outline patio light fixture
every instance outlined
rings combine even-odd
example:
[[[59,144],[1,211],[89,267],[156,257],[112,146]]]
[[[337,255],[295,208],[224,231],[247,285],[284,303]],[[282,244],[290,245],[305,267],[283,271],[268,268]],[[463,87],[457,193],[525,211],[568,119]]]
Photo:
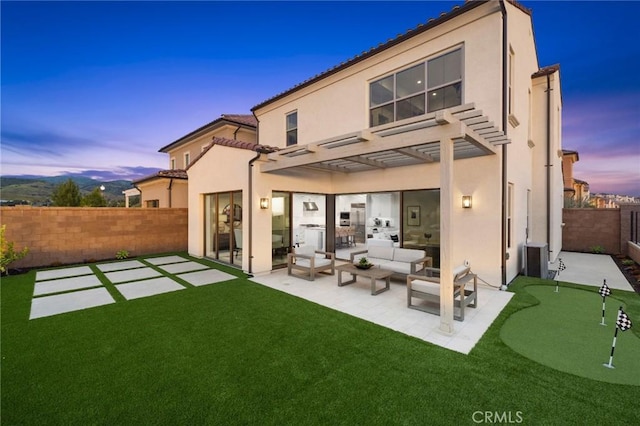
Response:
[[[260,198],[260,208],[263,209],[268,209],[269,207],[269,199],[267,198]]]
[[[472,206],[472,196],[468,195],[464,195],[463,197],[462,195],[462,207],[465,208],[471,208]]]

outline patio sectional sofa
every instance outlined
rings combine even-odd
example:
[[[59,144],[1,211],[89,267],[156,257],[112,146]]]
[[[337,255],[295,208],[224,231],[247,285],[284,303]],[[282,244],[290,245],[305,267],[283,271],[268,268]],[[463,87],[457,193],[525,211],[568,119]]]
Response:
[[[400,248],[391,246],[371,245],[365,250],[357,251],[350,253],[350,261],[355,264],[363,257],[376,266],[393,272],[395,276],[404,279],[407,275],[418,273],[428,267],[432,266],[432,258],[427,256],[424,250]]]

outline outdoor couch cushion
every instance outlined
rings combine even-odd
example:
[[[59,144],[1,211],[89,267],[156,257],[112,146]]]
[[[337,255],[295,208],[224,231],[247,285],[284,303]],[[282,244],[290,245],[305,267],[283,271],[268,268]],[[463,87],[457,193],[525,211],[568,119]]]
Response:
[[[390,261],[393,260],[394,252],[394,248],[390,246],[372,246],[368,248],[368,252],[366,255],[367,259],[372,258],[386,260]]]
[[[314,266],[317,267],[328,265],[331,263],[331,259],[327,259],[318,255],[316,255],[314,261]],[[297,258],[296,260],[296,264],[300,266],[306,267],[310,267],[311,263],[310,259]]]
[[[402,248],[395,248],[393,252],[393,261],[400,262],[405,262],[409,263],[420,259],[425,256],[425,252],[421,250],[410,249]]]

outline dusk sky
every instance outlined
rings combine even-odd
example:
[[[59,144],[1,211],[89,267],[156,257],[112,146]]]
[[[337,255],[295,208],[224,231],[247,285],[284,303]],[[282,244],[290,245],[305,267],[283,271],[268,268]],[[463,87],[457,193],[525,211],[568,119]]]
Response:
[[[251,107],[299,83],[463,3],[426,1],[398,2],[216,2],[19,2],[1,1],[1,175],[48,175],[92,171],[106,180],[137,178],[168,166],[168,157],[157,150],[225,113],[250,113]],[[574,177],[587,181],[592,191],[640,196],[640,33],[637,20],[640,15],[639,1],[521,1],[532,10],[540,67],[560,63],[563,104],[563,149],[579,151],[580,161],[574,165]]]

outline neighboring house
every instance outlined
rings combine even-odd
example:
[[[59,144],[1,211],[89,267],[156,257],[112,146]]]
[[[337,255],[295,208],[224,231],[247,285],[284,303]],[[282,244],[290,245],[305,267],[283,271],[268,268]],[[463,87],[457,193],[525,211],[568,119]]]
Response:
[[[221,117],[180,138],[160,149],[159,152],[168,154],[169,160],[169,169],[160,171],[154,174],[134,181],[134,187],[141,192],[141,207],[165,207],[188,208],[188,177],[186,170],[189,166],[212,142],[213,138],[219,137],[248,142],[255,143],[256,139],[256,120],[253,115],[241,114],[223,114]]]
[[[566,150],[562,150],[562,169],[563,175],[565,207],[588,207],[590,196],[588,183],[574,178],[573,171],[573,164],[579,160],[579,156],[577,151]]]
[[[444,294],[452,285],[452,270],[467,261],[480,278],[495,285],[506,285],[524,269],[526,243],[531,242],[548,244],[550,261],[560,253],[563,192],[561,161],[561,102],[559,66],[539,68],[530,11],[512,1],[472,1],[450,11],[291,88],[251,108],[258,121],[258,143],[239,147],[229,142],[215,143],[187,169],[189,180],[189,254],[214,258],[255,274],[267,273],[286,264],[286,253],[298,244],[311,244],[346,258],[335,230],[347,225],[354,230],[356,246],[360,247],[372,238],[398,240],[399,246],[423,248],[434,257],[442,270]],[[443,297],[441,330],[452,331],[451,299]]]

